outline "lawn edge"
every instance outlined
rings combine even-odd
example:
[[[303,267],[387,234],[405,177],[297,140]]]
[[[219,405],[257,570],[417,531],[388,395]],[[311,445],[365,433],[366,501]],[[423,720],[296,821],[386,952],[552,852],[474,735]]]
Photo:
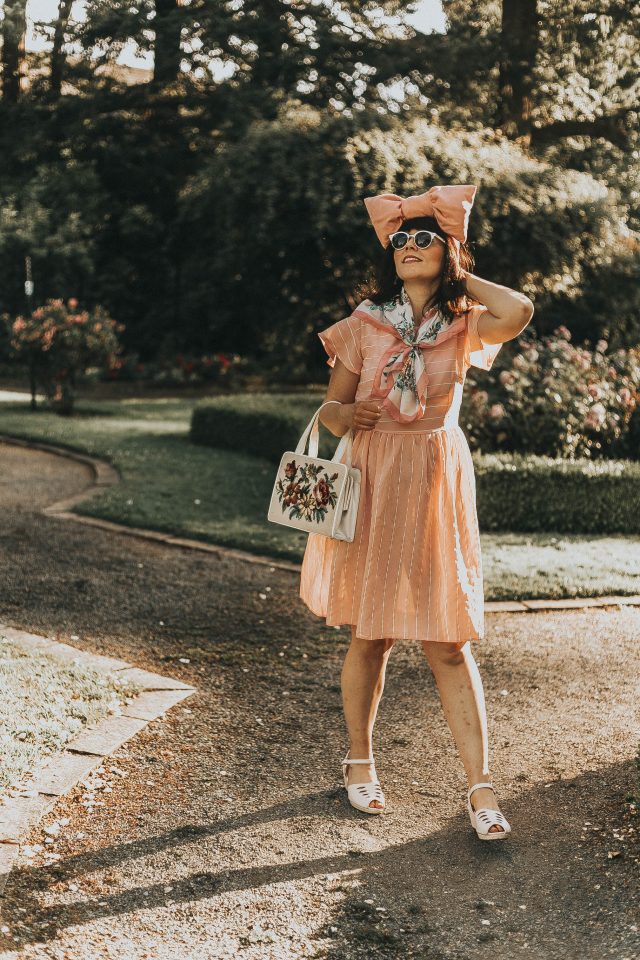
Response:
[[[154,541],[169,545],[211,553],[228,558],[285,570],[300,575],[302,564],[282,560],[233,548],[144,528],[135,527],[99,518],[74,513],[69,508],[79,502],[87,499],[105,487],[120,482],[120,476],[115,467],[99,458],[50,443],[30,440],[0,433],[0,443],[7,443],[40,450],[67,457],[90,467],[94,475],[93,483],[83,491],[45,507],[41,512],[45,515],[93,526],[114,532]],[[611,595],[554,599],[537,598],[500,601],[485,601],[484,608],[486,613],[511,613],[621,605],[640,605],[640,594],[634,595]]]
[[[21,844],[31,831],[55,805],[60,798],[66,795],[96,767],[152,721],[160,718],[172,707],[197,691],[196,687],[174,678],[138,668],[126,661],[82,650],[42,635],[34,634],[0,623],[0,632],[17,645],[30,652],[37,650],[66,660],[79,659],[83,665],[104,674],[120,674],[140,684],[144,689],[117,715],[109,715],[87,726],[60,751],[48,758],[35,775],[34,782],[22,796],[9,797],[0,804],[0,897],[3,896],[11,871],[19,856]]]

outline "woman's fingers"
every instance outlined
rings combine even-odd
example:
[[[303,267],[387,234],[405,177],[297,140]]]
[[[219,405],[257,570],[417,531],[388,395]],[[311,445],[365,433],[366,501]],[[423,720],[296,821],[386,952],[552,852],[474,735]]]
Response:
[[[372,429],[377,423],[381,415],[381,402],[375,400],[357,401],[354,419],[354,423],[357,428],[364,429]]]

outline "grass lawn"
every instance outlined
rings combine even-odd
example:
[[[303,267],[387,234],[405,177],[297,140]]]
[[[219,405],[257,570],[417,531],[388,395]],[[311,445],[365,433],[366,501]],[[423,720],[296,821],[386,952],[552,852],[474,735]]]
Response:
[[[111,710],[117,712],[126,697],[134,696],[141,689],[138,685],[111,674],[103,674],[77,662],[70,662],[44,652],[27,650],[0,634],[0,685],[2,692],[0,703],[0,803],[9,789],[38,768],[50,755],[58,752],[88,724],[100,720]]]
[[[59,444],[109,460],[119,470],[123,482],[73,508],[76,512],[130,525],[144,527],[295,561],[300,561],[308,535],[266,521],[266,515],[276,469],[270,461],[243,454],[193,445],[188,438],[191,412],[198,399],[135,399],[81,402],[74,417],[64,419],[44,410],[30,411],[27,401],[0,403],[0,432]],[[486,600],[640,593],[640,537],[575,535],[551,534],[482,534]]]

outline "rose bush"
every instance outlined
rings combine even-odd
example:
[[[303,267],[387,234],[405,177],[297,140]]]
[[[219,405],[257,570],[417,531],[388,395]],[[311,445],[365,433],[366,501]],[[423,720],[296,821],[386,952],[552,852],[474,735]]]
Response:
[[[90,310],[78,310],[78,300],[71,298],[66,303],[61,299],[51,299],[33,311],[30,317],[17,316],[12,322],[7,314],[3,315],[3,321],[9,327],[11,356],[29,367],[33,406],[35,406],[35,391],[40,387],[55,411],[64,415],[72,414],[78,376],[92,366],[113,363],[121,348],[117,336],[125,327],[111,318],[100,305]]]
[[[514,355],[504,348],[498,358],[492,379],[484,378],[480,385],[472,367],[468,374],[461,416],[471,447],[488,452],[502,451],[527,452],[565,458],[619,457],[640,460],[640,348],[619,349],[608,355],[606,340],[599,339],[593,348],[571,344],[571,332],[563,325],[556,328],[552,336],[539,339],[530,325],[513,344]]]
[[[191,355],[179,354],[174,358],[157,359],[140,362],[138,354],[130,354],[116,359],[114,363],[104,370],[103,379],[111,381],[147,381],[168,386],[209,382],[218,382],[230,386],[235,382],[236,373],[247,368],[247,360],[234,353],[217,352],[205,355]]]

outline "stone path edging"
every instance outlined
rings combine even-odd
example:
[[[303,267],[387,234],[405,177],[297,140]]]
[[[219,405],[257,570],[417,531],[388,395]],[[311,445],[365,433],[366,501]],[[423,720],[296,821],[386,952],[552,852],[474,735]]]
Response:
[[[88,652],[43,636],[27,633],[0,623],[0,634],[29,652],[43,652],[67,660],[78,660],[85,666],[103,673],[114,673],[140,684],[144,689],[117,715],[108,715],[95,724],[87,726],[58,753],[47,759],[36,775],[33,783],[18,796],[7,798],[0,806],[0,897],[4,891],[10,873],[19,855],[20,843],[62,796],[66,794],[119,747],[153,720],[162,716],[172,707],[194,693],[197,688],[176,679],[137,668],[122,660]]]
[[[64,456],[89,466],[94,472],[94,481],[90,487],[43,509],[43,514],[90,525],[118,533],[218,555],[251,563],[259,564],[300,574],[301,564],[280,560],[234,548],[229,548],[194,539],[179,537],[158,531],[128,526],[94,517],[85,516],[71,512],[69,508],[93,495],[105,487],[120,482],[119,472],[111,465],[95,457],[48,443],[0,434],[0,443],[12,444]],[[640,594],[553,599],[529,599],[485,602],[484,608],[486,613],[522,613],[535,611],[630,605],[640,605]]]

